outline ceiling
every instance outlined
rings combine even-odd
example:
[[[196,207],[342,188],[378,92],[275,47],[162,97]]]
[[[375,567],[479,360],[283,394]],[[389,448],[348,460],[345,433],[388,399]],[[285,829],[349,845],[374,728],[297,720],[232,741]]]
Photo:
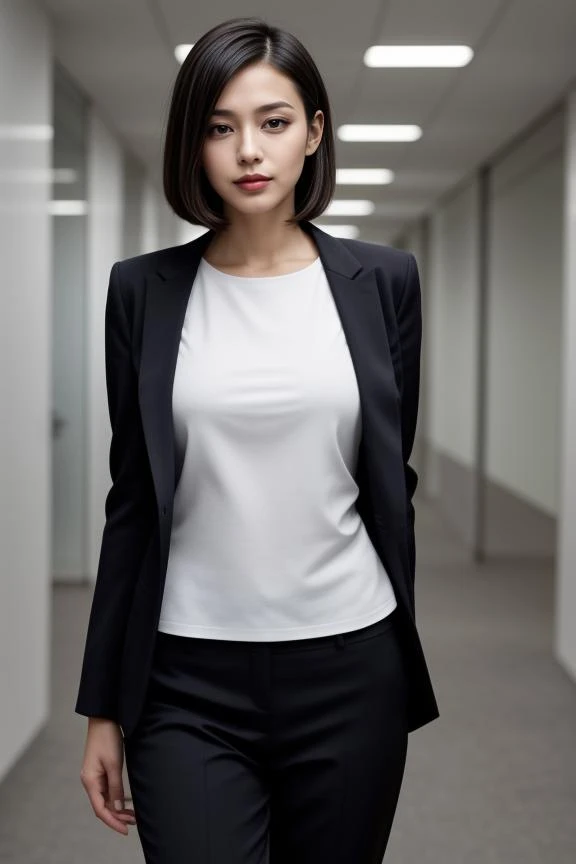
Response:
[[[172,84],[179,68],[172,51],[177,43],[194,43],[207,28],[236,15],[257,15],[296,34],[309,49],[323,75],[333,107],[335,128],[344,123],[414,123],[423,127],[422,139],[412,143],[337,143],[337,167],[385,167],[396,172],[395,182],[387,186],[338,186],[336,198],[369,198],[377,204],[373,216],[339,220],[321,217],[323,222],[354,221],[361,226],[361,238],[389,243],[405,225],[429,211],[435,202],[561,98],[576,76],[576,3],[572,0],[355,0],[246,0],[241,9],[231,0],[213,0],[206,4],[174,0],[40,0],[53,19],[55,56],[93,101],[128,148],[147,166],[153,181],[160,189],[162,141]],[[471,64],[461,69],[367,69],[363,64],[363,53],[371,44],[412,44],[469,44],[476,52]]]

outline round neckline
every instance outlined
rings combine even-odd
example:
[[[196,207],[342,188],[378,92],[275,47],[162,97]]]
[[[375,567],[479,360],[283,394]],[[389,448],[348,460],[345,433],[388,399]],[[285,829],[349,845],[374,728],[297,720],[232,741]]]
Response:
[[[227,273],[218,269],[211,264],[202,256],[201,263],[219,276],[226,279],[246,281],[252,282],[257,281],[272,281],[281,280],[301,274],[317,266],[321,260],[319,255],[311,263],[300,269],[281,274],[274,275],[252,276],[245,276]]]

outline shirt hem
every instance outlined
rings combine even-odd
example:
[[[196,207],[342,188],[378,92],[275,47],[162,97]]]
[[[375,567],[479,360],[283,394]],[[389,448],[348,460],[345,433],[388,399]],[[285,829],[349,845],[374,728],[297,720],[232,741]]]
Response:
[[[237,630],[233,628],[215,627],[200,625],[188,625],[168,620],[160,619],[157,630],[172,635],[196,638],[220,639],[227,641],[285,641],[336,635],[340,633],[351,632],[373,624],[391,614],[397,606],[397,601],[394,596],[387,603],[366,615],[344,620],[339,622],[322,625],[301,626],[269,630]]]

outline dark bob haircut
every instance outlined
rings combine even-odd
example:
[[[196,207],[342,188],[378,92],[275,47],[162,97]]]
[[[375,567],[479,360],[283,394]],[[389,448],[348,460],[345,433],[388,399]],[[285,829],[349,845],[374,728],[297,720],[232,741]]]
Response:
[[[238,71],[252,64],[264,61],[290,78],[300,94],[309,125],[318,109],[324,113],[324,128],[321,141],[314,154],[306,156],[302,172],[295,189],[295,213],[292,222],[314,219],[325,210],[334,194],[335,182],[335,151],[330,106],[325,86],[313,59],[298,39],[287,31],[269,25],[259,18],[237,18],[226,21],[206,32],[195,44],[182,65],[174,83],[167,124],[164,149],[163,180],[165,197],[175,213],[186,221],[216,230],[228,225],[223,213],[223,202],[209,182],[201,163],[203,147],[210,118],[223,88]]]

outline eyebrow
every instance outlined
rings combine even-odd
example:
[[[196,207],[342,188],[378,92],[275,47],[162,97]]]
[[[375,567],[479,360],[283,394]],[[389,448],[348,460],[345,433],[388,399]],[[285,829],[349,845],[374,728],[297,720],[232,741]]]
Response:
[[[287,107],[295,110],[293,106],[289,103],[284,101],[278,101],[261,106],[255,110],[255,113],[263,113],[283,107]],[[221,108],[213,111],[211,116],[218,116],[231,117],[235,116],[235,112],[228,109]]]

